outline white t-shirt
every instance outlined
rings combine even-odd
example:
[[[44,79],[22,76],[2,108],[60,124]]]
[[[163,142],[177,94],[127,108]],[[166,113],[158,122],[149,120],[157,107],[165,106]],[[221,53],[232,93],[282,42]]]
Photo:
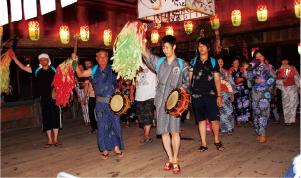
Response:
[[[135,100],[138,101],[145,101],[149,99],[154,98],[156,94],[156,87],[158,83],[158,80],[156,74],[154,73],[144,64],[142,68],[143,68],[143,71],[138,74],[137,78],[136,89]]]

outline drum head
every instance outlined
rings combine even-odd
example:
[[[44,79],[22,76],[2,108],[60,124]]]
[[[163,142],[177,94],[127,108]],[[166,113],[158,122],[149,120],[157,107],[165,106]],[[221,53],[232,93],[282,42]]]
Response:
[[[120,111],[122,108],[124,104],[123,97],[121,95],[115,94],[117,95],[112,96],[110,104],[111,109],[116,112]]]
[[[173,91],[169,96],[167,99],[166,105],[166,109],[169,110],[173,109],[176,105],[178,101],[179,97],[179,92],[177,91]]]

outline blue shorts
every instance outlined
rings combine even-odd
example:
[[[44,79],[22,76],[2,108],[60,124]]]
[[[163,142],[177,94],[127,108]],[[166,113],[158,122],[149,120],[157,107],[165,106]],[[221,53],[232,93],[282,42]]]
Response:
[[[207,117],[209,121],[215,121],[220,120],[220,114],[219,109],[217,105],[217,97],[215,96],[212,97],[206,97],[196,98],[192,98],[195,114],[195,118],[196,122],[205,121]]]

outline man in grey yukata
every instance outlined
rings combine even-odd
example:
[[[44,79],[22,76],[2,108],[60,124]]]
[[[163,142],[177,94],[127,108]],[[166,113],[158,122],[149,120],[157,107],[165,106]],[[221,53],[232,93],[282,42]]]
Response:
[[[180,168],[178,164],[178,156],[180,145],[180,117],[176,118],[169,114],[165,113],[164,107],[167,98],[170,92],[175,88],[183,86],[188,94],[190,92],[189,87],[189,68],[188,64],[184,60],[182,63],[182,70],[180,64],[181,58],[179,61],[175,54],[176,45],[176,41],[175,37],[169,35],[164,37],[161,41],[163,51],[166,56],[164,60],[159,66],[157,73],[158,73],[158,79],[159,83],[157,87],[157,92],[154,101],[154,105],[156,106],[157,116],[157,134],[162,136],[163,146],[166,151],[169,158],[169,162],[165,163],[164,170],[173,170],[174,173],[180,173]],[[152,54],[146,49],[146,45],[144,42],[142,49],[143,58],[147,65],[151,67],[154,70],[156,70],[160,57]]]

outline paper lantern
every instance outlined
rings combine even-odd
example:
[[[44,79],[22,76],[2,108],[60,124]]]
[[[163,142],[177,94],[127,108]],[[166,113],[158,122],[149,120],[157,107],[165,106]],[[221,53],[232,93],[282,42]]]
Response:
[[[268,14],[267,7],[266,5],[260,5],[258,6],[257,7],[257,13],[258,21],[266,21],[267,19]]]
[[[87,26],[81,26],[80,29],[80,35],[81,39],[83,42],[87,42],[89,39],[89,27]]]
[[[251,54],[254,59],[256,57],[254,56],[253,56],[255,51],[260,49],[258,48],[258,46],[257,48],[252,48],[252,50]]]
[[[184,27],[185,31],[187,34],[191,34],[193,30],[193,26],[192,21],[184,21]]]
[[[218,14],[214,14],[216,15],[212,17],[210,17],[211,25],[213,29],[218,29],[220,27],[220,23]]]
[[[295,14],[297,18],[300,18],[301,7],[300,0],[295,0],[295,8],[294,6],[295,10]]]
[[[0,26],[0,40],[2,40],[3,36],[3,26]]]
[[[239,10],[233,10],[231,16],[231,18],[233,26],[239,26],[241,23],[241,11]]]
[[[65,26],[61,26],[60,29],[60,34],[61,42],[64,44],[68,44],[70,40],[70,36],[69,27],[64,25]]]
[[[165,30],[166,30],[166,35],[172,35],[173,36],[174,35],[173,28],[172,26],[167,26]]]
[[[157,43],[159,39],[159,33],[157,29],[153,29],[151,33],[151,39],[152,43]]]
[[[105,30],[104,31],[103,36],[104,40],[104,44],[107,46],[111,45],[112,35],[112,31],[109,29]]]
[[[28,23],[29,33],[30,39],[33,41],[37,41],[39,38],[40,33],[39,24],[37,21],[31,21]]]
[[[301,44],[299,42],[298,47],[298,53],[301,54]]]

